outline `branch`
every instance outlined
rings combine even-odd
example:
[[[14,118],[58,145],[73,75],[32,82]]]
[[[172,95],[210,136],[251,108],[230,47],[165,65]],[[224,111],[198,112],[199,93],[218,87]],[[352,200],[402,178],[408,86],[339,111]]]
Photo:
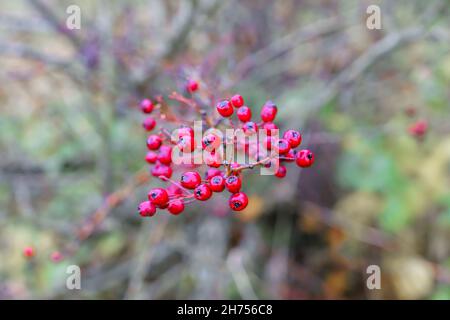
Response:
[[[168,218],[164,215],[156,226],[152,222],[152,225],[143,222],[141,228],[138,241],[135,247],[135,253],[136,257],[134,263],[134,267],[130,270],[131,274],[125,296],[125,299],[136,299],[140,297],[144,285],[145,277],[152,262],[152,258],[154,257],[156,246],[163,238],[165,229],[168,223]]]
[[[62,68],[66,68],[70,66],[71,62],[67,60],[56,57],[50,56],[42,53],[28,46],[21,44],[4,43],[0,42],[0,52],[5,55],[27,59],[33,60],[58,67]]]
[[[156,77],[158,70],[160,70],[162,63],[165,59],[172,58],[184,48],[187,38],[194,27],[205,23],[204,19],[211,18],[218,9],[222,3],[220,0],[211,1],[208,5],[203,4],[199,7],[199,0],[190,0],[187,2],[182,2],[188,5],[179,9],[176,17],[172,19],[171,28],[172,32],[166,37],[167,39],[158,52],[154,56],[150,58],[148,63],[139,69],[137,74],[132,75],[131,83],[136,87],[138,92],[145,90],[148,83],[152,81]],[[202,14],[198,14],[200,10]]]
[[[48,34],[51,28],[43,19],[39,19],[31,17],[27,17],[26,19],[7,14],[0,14],[0,24],[2,29],[4,29],[8,32],[12,31],[13,32],[26,32],[41,33]]]
[[[72,31],[67,29],[64,25],[60,23],[60,20],[56,14],[44,3],[40,0],[27,0],[33,8],[38,11],[43,18],[52,26],[54,30],[68,38],[75,48],[78,49],[82,46],[82,42],[80,38],[75,35]]]
[[[258,69],[255,67],[257,67],[266,63],[273,59],[278,57],[295,48],[299,45],[306,42],[338,32],[347,27],[351,23],[340,21],[343,19],[335,18],[330,18],[307,26],[291,33],[276,41],[256,52],[247,56],[237,64],[235,70],[238,75],[236,81],[236,82],[253,71]]]
[[[101,206],[79,226],[75,229],[76,241],[69,244],[63,251],[64,255],[72,255],[80,245],[82,241],[83,241],[90,237],[113,209],[125,201],[134,191],[138,187],[149,181],[149,173],[144,167],[134,175],[129,183],[120,189],[108,195]]]
[[[446,10],[446,1],[438,1],[428,8],[418,20],[422,22],[421,27],[413,27],[389,34],[376,43],[350,65],[351,66],[343,71],[333,80],[329,84],[322,92],[323,92],[319,97],[311,102],[306,108],[310,110],[314,110],[328,103],[337,97],[341,89],[353,83],[367,70],[374,64],[382,58],[391,53],[400,47],[408,44],[426,36],[433,36],[434,29],[429,28],[436,20],[438,15],[445,14]]]
[[[404,45],[408,44],[426,35],[426,29],[419,27],[415,27],[393,33],[385,37],[376,43],[352,63],[348,68],[343,71],[330,82],[327,87],[320,91],[323,93],[304,107],[309,110],[315,110],[328,103],[337,97],[341,89],[353,83],[367,70],[374,64],[382,58]]]

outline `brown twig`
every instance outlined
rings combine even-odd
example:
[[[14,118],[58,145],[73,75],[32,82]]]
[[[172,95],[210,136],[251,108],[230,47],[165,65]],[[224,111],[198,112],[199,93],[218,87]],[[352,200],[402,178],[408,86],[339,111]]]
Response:
[[[139,298],[143,287],[144,278],[152,261],[154,254],[156,245],[162,240],[166,226],[168,222],[168,218],[164,214],[155,226],[150,226],[144,222],[142,224],[141,230],[139,234],[139,238],[136,244],[136,256],[134,266],[125,295],[125,299],[132,299]]]
[[[201,111],[199,106],[193,99],[187,98],[180,94],[174,91],[168,97],[168,98],[179,102],[186,105],[191,108],[195,110],[196,112],[200,113]]]
[[[66,28],[60,21],[60,20],[50,7],[40,0],[27,0],[41,15],[54,29],[54,30],[63,35],[66,36],[77,50],[82,47],[82,42],[80,38],[74,33],[70,30]]]
[[[99,226],[105,219],[111,211],[113,209],[125,201],[134,191],[138,187],[148,182],[150,177],[150,176],[146,168],[143,168],[134,175],[129,183],[106,197],[102,205],[79,226],[75,229],[76,241],[68,246],[64,251],[65,255],[72,255],[80,245],[80,243],[90,237]]]
[[[332,18],[317,22],[308,26],[299,29],[289,34],[254,53],[247,56],[236,65],[234,74],[237,75],[235,81],[238,81],[260,66],[275,58],[279,57],[303,43],[338,32],[348,26],[350,24],[343,21],[339,18]]]
[[[402,46],[410,43],[426,35],[426,29],[422,27],[413,27],[407,29],[389,34],[376,43],[331,81],[321,92],[315,99],[308,103],[304,108],[310,110],[315,110],[325,105],[337,97],[343,88],[355,82],[366,71],[379,60]]]

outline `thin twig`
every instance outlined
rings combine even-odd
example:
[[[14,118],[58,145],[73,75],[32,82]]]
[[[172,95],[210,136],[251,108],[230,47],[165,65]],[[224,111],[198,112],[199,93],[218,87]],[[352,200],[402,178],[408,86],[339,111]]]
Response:
[[[125,299],[138,299],[144,286],[144,279],[153,258],[156,246],[161,240],[168,222],[167,216],[163,215],[157,222],[156,226],[151,227],[148,223],[143,222],[140,233],[140,237],[135,248],[136,250],[136,254],[135,267],[131,269],[132,275],[127,288],[125,296]]]
[[[134,175],[129,183],[120,189],[107,196],[102,205],[89,216],[80,226],[76,228],[75,233],[77,237],[75,243],[69,244],[67,248],[63,250],[65,255],[69,255],[73,254],[83,241],[90,237],[93,233],[105,219],[111,211],[113,209],[125,201],[134,191],[138,187],[148,182],[150,176],[147,170],[143,168]]]
[[[28,0],[32,7],[34,7],[41,15],[54,29],[54,30],[68,38],[75,48],[77,49],[81,48],[82,44],[81,40],[75,33],[70,30],[66,28],[64,24],[60,22],[60,20],[50,7],[40,0]]]
[[[252,71],[257,69],[256,67],[264,64],[273,59],[281,56],[287,52],[297,47],[301,44],[315,39],[333,34],[347,27],[350,23],[342,21],[342,19],[334,17],[329,19],[323,20],[299,29],[289,34],[254,53],[247,56],[237,64],[234,72],[237,76],[235,80],[237,82]]]
[[[21,44],[15,44],[10,42],[6,43],[0,42],[0,51],[3,55],[7,55],[21,58],[33,60],[44,63],[51,66],[55,66],[61,68],[65,68],[69,67],[72,63],[71,61],[53,56],[47,55],[36,50],[28,46]]]
[[[185,6],[179,9],[178,14],[173,18],[171,28],[171,34],[167,36],[167,39],[161,48],[149,61],[147,65],[141,69],[146,70],[140,74],[144,77],[134,80],[136,87],[141,87],[151,82],[156,75],[162,61],[170,57],[172,57],[182,49],[191,30],[194,25],[194,21],[197,13],[198,5],[198,0],[191,0],[186,2],[182,2]]]

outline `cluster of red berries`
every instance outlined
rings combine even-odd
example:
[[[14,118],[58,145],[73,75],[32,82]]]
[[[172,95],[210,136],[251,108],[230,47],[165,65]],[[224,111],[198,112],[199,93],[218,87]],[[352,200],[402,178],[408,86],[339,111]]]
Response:
[[[305,168],[311,166],[314,162],[314,155],[311,151],[306,149],[298,151],[294,150],[302,143],[302,136],[297,130],[287,130],[280,139],[274,133],[278,128],[274,121],[277,114],[277,107],[272,101],[267,101],[261,109],[261,122],[253,122],[251,109],[245,105],[242,95],[236,94],[228,100],[222,100],[216,104],[216,109],[222,119],[231,117],[235,111],[240,123],[237,127],[247,135],[256,133],[260,128],[266,132],[265,146],[267,150],[275,150],[276,158],[262,157],[258,146],[250,146],[248,142],[243,142],[243,151],[254,159],[255,163],[250,165],[229,161],[222,161],[223,155],[216,150],[222,143],[219,137],[213,134],[207,134],[203,136],[201,146],[196,146],[193,127],[184,125],[178,127],[175,136],[169,134],[162,127],[157,134],[151,134],[147,139],[148,152],[144,158],[151,166],[151,175],[171,183],[168,188],[153,188],[148,193],[148,200],[139,204],[138,211],[140,215],[146,217],[155,215],[157,209],[166,209],[172,214],[177,215],[184,211],[185,204],[195,201],[206,201],[211,198],[214,193],[219,193],[225,190],[231,193],[229,200],[229,207],[234,211],[240,211],[246,208],[249,200],[245,192],[241,191],[243,175],[243,171],[258,166],[269,168],[276,164],[275,177],[282,178],[286,176],[287,168],[279,162],[295,162],[299,166]],[[183,153],[191,153],[197,148],[206,154],[203,159],[208,167],[203,176],[195,170],[190,170],[182,173],[179,181],[171,180],[173,172],[172,151],[174,146]],[[152,113],[155,107],[151,100],[145,98],[141,103],[141,110],[147,114]],[[146,131],[153,131],[158,123],[153,117],[144,119],[143,126]],[[198,83],[191,80],[186,85],[187,91],[193,93],[198,89]],[[195,104],[195,100],[188,100],[189,105]],[[237,129],[230,118],[230,126]],[[199,166],[192,163],[191,167],[195,168]],[[188,98],[182,97],[182,101],[186,102]],[[215,121],[218,125],[222,121]]]
[[[28,246],[23,249],[23,254],[25,258],[29,259],[33,258],[36,254],[34,247]],[[51,261],[56,263],[62,261],[63,259],[64,258],[62,253],[58,251],[55,251],[51,253],[50,258]]]

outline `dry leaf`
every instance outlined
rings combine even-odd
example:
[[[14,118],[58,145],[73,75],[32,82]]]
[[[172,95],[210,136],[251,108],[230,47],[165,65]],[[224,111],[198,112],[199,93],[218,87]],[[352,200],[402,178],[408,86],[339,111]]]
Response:
[[[241,221],[248,222],[257,219],[263,212],[264,203],[264,199],[259,196],[255,195],[249,197],[249,202],[247,208],[240,212],[237,216]]]

